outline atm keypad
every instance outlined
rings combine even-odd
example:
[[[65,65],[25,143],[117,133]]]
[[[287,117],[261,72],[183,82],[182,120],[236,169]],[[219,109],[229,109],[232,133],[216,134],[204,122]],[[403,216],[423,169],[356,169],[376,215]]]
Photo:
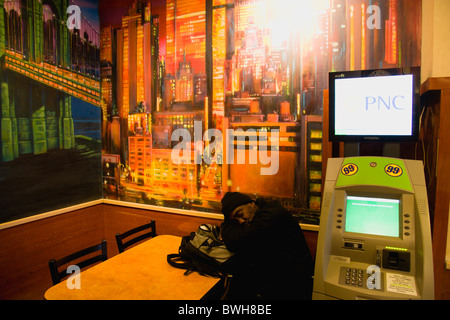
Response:
[[[364,270],[360,269],[358,269],[346,268],[345,275],[345,284],[349,284],[355,286],[363,287],[364,283]]]
[[[353,268],[341,267],[340,273],[339,284],[347,285],[362,288],[367,289],[367,281],[370,275],[366,272],[368,271],[363,269]]]

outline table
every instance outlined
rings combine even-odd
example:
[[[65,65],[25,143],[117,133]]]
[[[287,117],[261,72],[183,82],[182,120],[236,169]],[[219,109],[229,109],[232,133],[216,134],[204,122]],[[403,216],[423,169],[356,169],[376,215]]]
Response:
[[[167,263],[167,254],[177,253],[181,241],[180,237],[168,235],[160,235],[142,243],[97,265],[83,271],[79,274],[81,289],[69,289],[65,280],[47,290],[45,294],[45,299],[50,300],[178,300],[199,300],[220,280],[218,278],[206,277],[194,272],[186,276],[184,274],[185,270],[174,268]]]

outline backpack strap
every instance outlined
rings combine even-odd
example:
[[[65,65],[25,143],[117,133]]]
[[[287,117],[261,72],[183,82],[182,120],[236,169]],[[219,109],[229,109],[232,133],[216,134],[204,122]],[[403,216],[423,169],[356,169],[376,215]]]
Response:
[[[167,262],[172,266],[176,268],[188,270],[192,268],[192,264],[190,262],[186,262],[180,254],[168,254],[167,257]]]
[[[184,274],[186,276],[193,272],[194,271],[194,267],[192,263],[188,262],[186,262],[180,254],[168,254],[167,257],[167,262],[172,266],[176,268],[182,269],[186,270]]]

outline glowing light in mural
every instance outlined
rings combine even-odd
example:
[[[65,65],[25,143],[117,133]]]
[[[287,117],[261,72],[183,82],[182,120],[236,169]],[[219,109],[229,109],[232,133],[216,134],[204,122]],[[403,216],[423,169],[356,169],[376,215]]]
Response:
[[[327,87],[327,71],[389,66],[401,61],[400,39],[412,35],[401,34],[399,8],[402,0],[391,0],[371,5],[365,0],[214,0],[210,3],[202,0],[131,1],[135,11],[122,14],[120,20],[134,14],[140,20],[139,10],[146,6],[145,18],[135,26],[117,29],[117,63],[116,70],[122,70],[121,78],[111,79],[117,88],[117,114],[108,125],[111,131],[106,135],[111,142],[105,153],[119,153],[122,167],[115,190],[117,197],[162,206],[217,212],[223,191],[239,191],[264,197],[276,197],[298,214],[303,208],[315,210],[321,207],[321,125],[319,120],[323,109],[323,92]],[[135,41],[142,38],[141,23],[157,28],[157,43],[151,38],[142,44]],[[232,145],[224,144],[223,154],[216,149],[216,137],[227,137],[227,132],[234,132],[245,140],[233,139]],[[146,71],[138,68],[142,61],[149,61],[158,73],[146,83]],[[146,56],[145,43],[159,46],[159,53]],[[314,130],[317,143],[300,143]],[[265,179],[261,169],[269,170],[270,179]],[[411,36],[420,44],[420,37],[419,33]],[[272,152],[264,158],[265,147]],[[271,135],[279,131],[278,140]],[[151,88],[152,101],[147,100]],[[102,94],[108,94],[109,85]],[[420,11],[417,6],[411,12]]]
[[[398,0],[213,0],[210,7],[205,0],[99,0],[102,30],[97,30],[97,8],[91,16],[87,1],[67,0],[61,6],[58,0],[34,1],[32,13],[22,0],[1,0],[0,21],[4,21],[4,32],[0,32],[0,43],[5,44],[0,54],[2,81],[2,124],[1,157],[5,165],[24,154],[35,155],[58,150],[65,156],[38,177],[53,176],[55,164],[64,164],[73,147],[96,149],[82,151],[86,161],[98,161],[97,146],[91,148],[93,141],[78,143],[82,124],[86,133],[92,123],[75,119],[80,99],[102,108],[102,149],[104,156],[104,189],[107,196],[164,206],[217,212],[223,191],[241,191],[263,197],[277,197],[294,212],[320,208],[320,191],[309,198],[308,190],[321,190],[321,126],[315,129],[317,142],[308,147],[304,144],[308,117],[319,118],[323,109],[323,92],[327,87],[326,74],[332,70],[367,69],[420,65],[421,9],[420,1]],[[228,151],[228,164],[208,163],[209,155],[177,165],[171,159],[173,144],[170,134],[181,127],[193,136],[195,121],[203,124],[202,131],[217,130],[225,137],[227,130],[248,135],[244,141],[234,140]],[[19,208],[23,201],[14,182],[24,173],[20,170],[0,187],[2,194],[16,194],[17,204],[2,209],[2,222],[18,212],[44,211],[51,208]],[[269,139],[279,129],[278,145],[272,156],[279,172],[265,181],[261,173],[271,159],[258,156],[258,164],[247,164],[257,151],[262,156],[267,138],[267,150],[275,145]],[[69,170],[62,167],[62,181],[54,186],[61,190],[61,183],[79,168],[83,179],[87,171],[78,164]],[[201,138],[201,150],[213,150],[213,141]],[[30,195],[53,197],[46,187]],[[92,192],[84,191],[80,199],[98,192],[98,186],[94,180]],[[38,185],[41,181],[27,177],[30,184]],[[248,161],[239,162],[239,155],[245,156]],[[315,161],[319,165],[314,169],[309,165]],[[251,140],[255,138],[259,144],[256,148]],[[208,30],[207,21],[211,21],[212,30]],[[212,39],[212,49],[205,46]],[[70,10],[80,6],[81,12]],[[312,157],[307,153],[316,150]]]
[[[314,34],[317,28],[317,23],[318,15],[326,10],[330,8],[330,1],[328,0],[301,1],[295,0],[267,0],[267,19],[272,36],[272,39],[277,42],[279,38],[283,39],[287,38],[289,31],[294,31],[298,30],[303,36]]]

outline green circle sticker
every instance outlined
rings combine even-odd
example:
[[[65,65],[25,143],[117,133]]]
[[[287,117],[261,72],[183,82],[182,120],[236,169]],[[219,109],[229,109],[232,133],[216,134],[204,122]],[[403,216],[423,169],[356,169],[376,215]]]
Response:
[[[344,165],[341,170],[341,173],[346,176],[351,176],[357,173],[358,171],[358,166],[356,164],[350,163],[345,165]]]
[[[398,177],[402,175],[403,171],[401,167],[395,164],[387,164],[384,169],[386,174],[387,174],[392,177]]]

